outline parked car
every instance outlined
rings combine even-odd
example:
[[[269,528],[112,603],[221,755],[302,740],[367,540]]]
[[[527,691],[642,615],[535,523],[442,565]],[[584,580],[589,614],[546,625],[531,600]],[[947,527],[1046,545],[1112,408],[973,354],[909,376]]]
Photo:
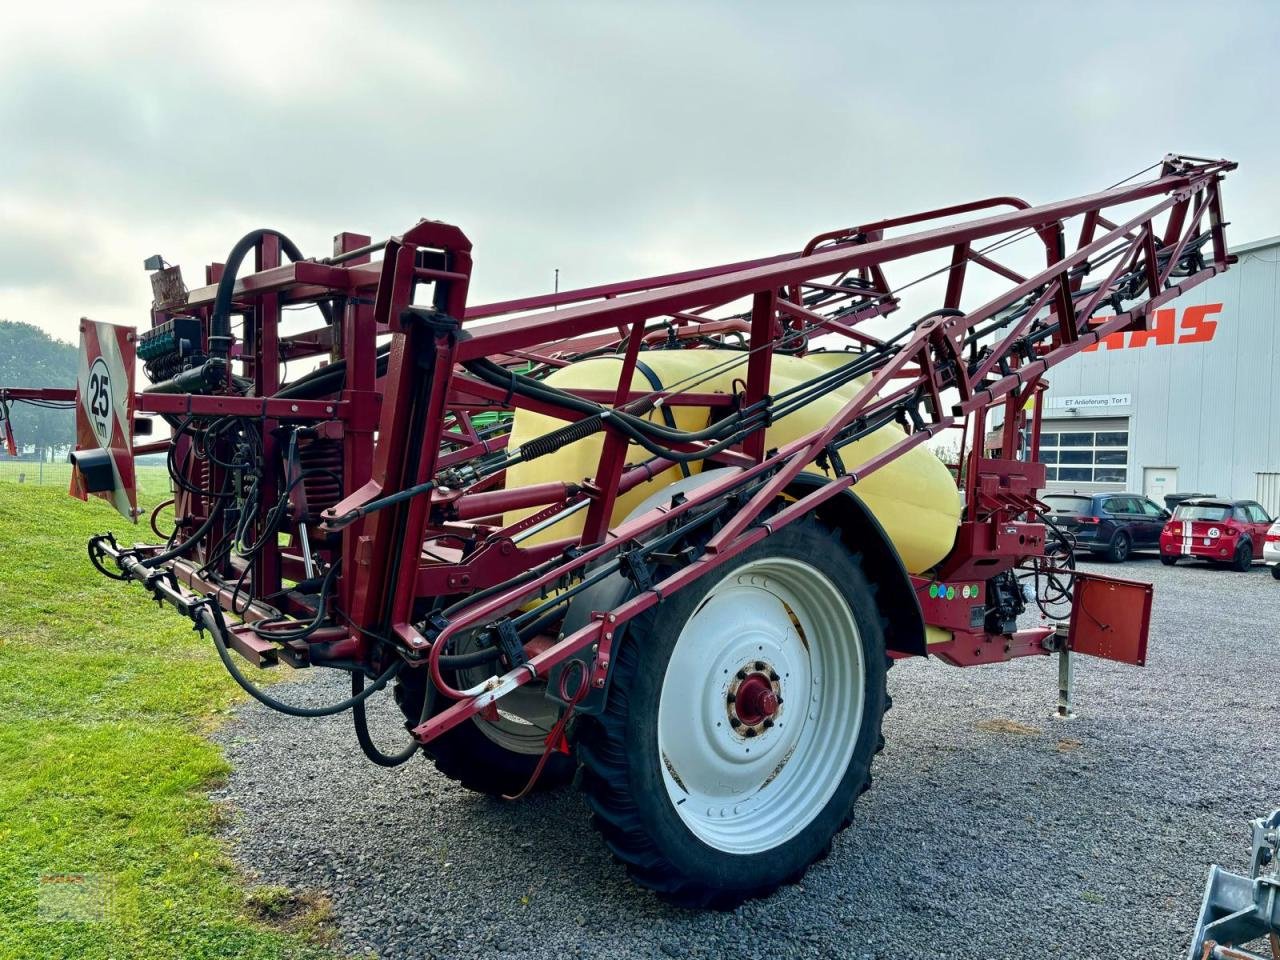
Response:
[[[1071,538],[1073,548],[1098,554],[1113,562],[1125,561],[1134,550],[1159,550],[1161,532],[1171,513],[1143,495],[1130,493],[1069,494],[1065,493],[1049,493],[1040,498],[1049,508],[1049,520]]]
[[[1269,565],[1274,578],[1280,581],[1280,518],[1269,529],[1265,536],[1263,548],[1263,559]]]
[[[1230,500],[1216,497],[1189,500],[1179,504],[1160,536],[1161,561],[1167,565],[1172,565],[1185,556],[1229,564],[1238,571],[1248,571],[1254,560],[1263,558],[1264,544],[1274,521],[1259,504],[1251,500]]]

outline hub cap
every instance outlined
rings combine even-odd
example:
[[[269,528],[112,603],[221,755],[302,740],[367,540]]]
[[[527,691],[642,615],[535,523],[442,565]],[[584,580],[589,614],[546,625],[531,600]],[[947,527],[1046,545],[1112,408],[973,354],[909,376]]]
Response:
[[[861,728],[864,700],[864,665],[861,637],[842,594],[826,576],[809,564],[789,558],[774,557],[750,562],[719,581],[681,631],[666,670],[659,707],[658,734],[666,791],[684,823],[704,843],[729,853],[748,854],[775,848],[803,830],[823,809],[844,777]]]

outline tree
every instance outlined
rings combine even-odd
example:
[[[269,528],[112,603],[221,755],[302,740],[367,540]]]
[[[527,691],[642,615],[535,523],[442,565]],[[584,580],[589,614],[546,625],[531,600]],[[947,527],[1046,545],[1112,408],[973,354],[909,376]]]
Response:
[[[77,373],[78,347],[56,339],[30,324],[0,320],[0,387],[75,387]],[[71,445],[75,438],[74,410],[48,409],[21,403],[13,403],[10,412],[16,438],[20,444],[35,444],[44,453],[47,448]]]

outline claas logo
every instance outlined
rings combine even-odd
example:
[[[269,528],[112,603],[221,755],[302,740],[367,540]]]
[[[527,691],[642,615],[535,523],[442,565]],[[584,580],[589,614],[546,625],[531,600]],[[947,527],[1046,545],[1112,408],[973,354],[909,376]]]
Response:
[[[1179,321],[1177,308],[1162,308],[1155,311],[1151,329],[1114,333],[1083,349],[1087,351],[1096,351],[1101,345],[1110,350],[1142,347],[1154,344],[1161,345],[1204,343],[1212,340],[1219,322],[1209,317],[1222,311],[1223,303],[1188,306],[1183,309]],[[1094,317],[1090,324],[1095,326],[1107,321],[1111,317]]]

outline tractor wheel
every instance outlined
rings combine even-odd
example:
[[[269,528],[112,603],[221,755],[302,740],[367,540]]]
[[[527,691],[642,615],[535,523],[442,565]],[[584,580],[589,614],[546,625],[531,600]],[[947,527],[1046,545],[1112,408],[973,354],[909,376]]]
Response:
[[[542,684],[528,684],[504,698],[496,719],[488,720],[478,717],[461,724],[425,746],[423,751],[441,773],[470,790],[491,796],[516,795],[526,786],[544,750],[546,736],[558,718],[558,707],[544,697]],[[411,726],[417,724],[421,717],[426,678],[424,670],[406,671],[407,679],[395,687],[395,696]],[[534,788],[540,791],[562,786],[572,781],[576,768],[576,759],[563,753],[552,753]],[[495,672],[491,666],[461,672],[449,681],[462,688],[481,683]],[[434,715],[451,706],[453,702],[437,697],[428,715]]]
[[[1162,554],[1160,558],[1162,564],[1168,566],[1175,566],[1179,559],[1177,555],[1170,555]]]
[[[1246,541],[1241,541],[1237,546],[1231,565],[1232,569],[1238,572],[1247,572],[1251,569],[1253,560],[1252,545]]]
[[[882,626],[871,589],[857,559],[832,530],[809,518],[789,525],[636,618],[615,650],[611,692],[603,715],[581,720],[576,735],[582,787],[596,827],[636,882],[680,906],[728,908],[798,880],[808,867],[828,852],[835,834],[849,825],[854,801],[869,788],[872,757],[882,748],[881,719],[888,704],[885,682],[887,664]]]
[[[1115,563],[1124,562],[1130,556],[1132,544],[1129,535],[1122,530],[1117,532],[1104,554],[1105,558],[1110,562]]]

